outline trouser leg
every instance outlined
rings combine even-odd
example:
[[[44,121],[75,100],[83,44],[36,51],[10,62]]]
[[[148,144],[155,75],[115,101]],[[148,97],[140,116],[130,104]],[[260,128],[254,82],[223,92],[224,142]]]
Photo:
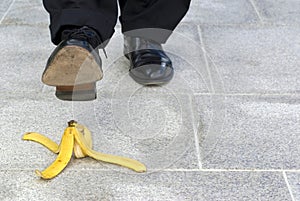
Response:
[[[119,0],[120,7],[121,11],[120,21],[122,25],[122,32],[129,35],[142,37],[154,40],[161,43],[165,43],[168,38],[172,32],[176,27],[181,20],[185,15],[188,10],[190,4],[190,0]]]
[[[113,35],[114,31],[114,27],[116,23],[117,19],[117,0],[43,0],[44,8],[49,12],[50,16],[50,25],[51,39],[53,43],[57,45],[61,40],[61,32],[64,27],[73,26],[81,27],[82,26],[88,26],[96,30],[100,36],[103,42],[109,39]]]

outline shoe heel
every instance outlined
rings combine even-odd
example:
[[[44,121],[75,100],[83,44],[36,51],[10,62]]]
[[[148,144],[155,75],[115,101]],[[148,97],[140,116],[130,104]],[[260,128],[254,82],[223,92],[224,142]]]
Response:
[[[61,100],[72,101],[86,101],[95,100],[97,97],[96,84],[95,82],[93,83],[83,84],[72,86],[56,86],[56,92],[55,94],[57,98]]]

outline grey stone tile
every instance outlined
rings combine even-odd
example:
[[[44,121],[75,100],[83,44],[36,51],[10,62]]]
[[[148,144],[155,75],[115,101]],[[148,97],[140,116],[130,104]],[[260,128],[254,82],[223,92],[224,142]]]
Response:
[[[198,24],[234,24],[253,23],[257,22],[258,18],[251,4],[246,0],[219,1],[219,0],[195,0],[191,1],[191,5],[189,10],[186,16],[184,17],[183,22],[186,22]]]
[[[231,200],[235,201],[246,200],[278,200],[282,201],[291,200],[283,178],[280,173],[256,172],[161,172],[149,174],[127,174],[111,171],[74,171],[66,169],[63,173],[53,180],[47,181],[43,181],[37,178],[32,171],[1,171],[0,174],[2,179],[0,196],[1,200],[45,200],[135,200],[164,200],[171,201],[201,200],[205,201],[214,200],[218,201],[225,200]]]
[[[0,66],[2,70],[0,76],[0,89],[2,92],[13,93],[31,92],[40,93],[43,86],[41,82],[41,76],[48,58],[54,46],[50,44],[49,34],[47,28],[41,28],[29,26],[22,26],[2,25],[0,28],[1,35],[0,36],[0,44],[3,48],[0,54],[1,58],[1,62]]]
[[[202,27],[202,31],[205,45],[208,53],[209,63],[214,65],[218,71],[212,74],[213,82],[219,82],[221,76],[225,92],[232,93],[298,93],[300,84],[299,76],[300,72],[299,68],[300,48],[299,43],[300,39],[299,34],[300,29],[297,27],[289,27],[273,26],[233,26],[229,27],[207,26]]]
[[[300,200],[300,173],[298,172],[290,172],[286,173],[289,184],[291,188],[292,193],[295,199],[296,200]]]
[[[299,147],[300,139],[299,132],[300,128],[298,123],[300,119],[300,107],[299,96],[226,96],[228,97],[218,96],[209,97],[201,96],[197,96],[199,109],[199,115],[202,123],[198,130],[200,142],[200,149],[203,168],[248,169],[299,169],[300,165],[299,161],[300,153]],[[214,115],[215,111],[221,111],[222,117]],[[215,105],[209,102],[214,99]]]
[[[0,117],[0,125],[4,140],[3,141],[0,149],[1,167],[0,169],[15,169],[38,168],[43,168],[50,164],[50,162],[54,160],[56,156],[47,149],[36,143],[32,142],[22,141],[23,134],[27,132],[37,132],[47,136],[59,144],[60,139],[69,120],[73,119],[72,103],[59,101],[54,99],[42,100],[43,99],[38,100],[22,99],[18,98],[17,100],[7,99],[1,100]]]
[[[3,24],[7,24],[32,25],[41,25],[44,27],[48,26],[49,22],[49,17],[47,12],[44,8],[42,4],[42,1],[32,0],[17,0],[11,8],[9,12],[6,16],[3,21]]]
[[[200,45],[201,45],[200,39],[198,31],[198,26],[192,23],[187,23],[181,22],[183,23],[179,23],[179,24],[173,32],[170,40],[168,40],[166,44],[174,43],[174,40],[174,38],[172,42],[172,35],[174,35],[179,38],[180,36],[186,39],[185,40],[185,41],[181,42],[180,43],[181,44],[186,41],[192,41],[191,42],[195,43],[201,47]],[[175,43],[176,44],[178,44],[179,43]]]
[[[0,3],[0,21],[4,16],[4,15],[7,11],[7,10],[11,4],[12,2],[12,0],[2,0]]]
[[[299,24],[300,22],[300,2],[297,0],[282,1],[262,0],[254,0],[255,4],[264,20],[267,21],[278,24]]]

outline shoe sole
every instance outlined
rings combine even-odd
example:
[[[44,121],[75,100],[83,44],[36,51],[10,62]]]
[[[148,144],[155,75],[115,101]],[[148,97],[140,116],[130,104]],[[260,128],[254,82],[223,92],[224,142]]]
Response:
[[[65,100],[92,100],[96,98],[96,92],[95,83],[103,78],[103,73],[100,67],[99,69],[99,64],[95,61],[94,57],[90,52],[83,48],[78,46],[66,46],[59,51],[55,56],[50,64],[43,74],[42,78],[42,82],[48,85],[52,86],[56,86],[56,95],[58,99]]]
[[[142,85],[149,86],[154,85],[161,86],[159,85],[164,85],[170,82],[173,77],[173,74],[172,74],[164,79],[154,80],[142,79],[137,77],[133,74],[130,71],[129,74],[133,80]]]

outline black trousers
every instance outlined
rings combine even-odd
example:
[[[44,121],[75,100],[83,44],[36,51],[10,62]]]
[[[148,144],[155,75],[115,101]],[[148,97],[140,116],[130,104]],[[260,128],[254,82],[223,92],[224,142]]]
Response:
[[[104,41],[112,37],[118,16],[118,3],[119,3],[121,14],[119,19],[122,26],[122,32],[130,33],[135,36],[139,36],[155,40],[160,43],[165,43],[172,32],[186,13],[190,4],[190,0],[120,0],[117,2],[117,0],[43,0],[44,7],[50,13],[50,23],[51,39],[53,43],[57,45],[61,41],[60,36],[62,29],[67,26],[88,26],[96,30]]]

